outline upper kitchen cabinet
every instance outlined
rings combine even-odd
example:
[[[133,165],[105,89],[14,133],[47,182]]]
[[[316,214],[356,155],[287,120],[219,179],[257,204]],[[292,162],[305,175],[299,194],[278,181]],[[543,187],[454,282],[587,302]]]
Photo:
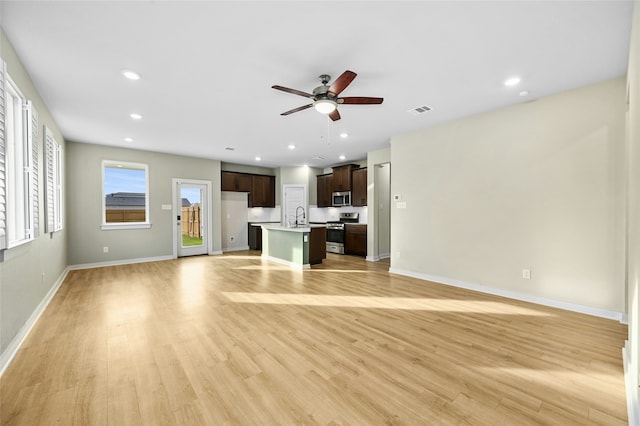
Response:
[[[333,192],[352,191],[352,171],[358,168],[358,165],[348,164],[343,166],[333,167],[332,190]]]
[[[323,175],[317,175],[317,207],[332,207],[332,188],[333,174],[325,174]]]
[[[352,206],[367,206],[367,168],[361,168],[353,170],[352,175]]]
[[[221,176],[221,191],[247,192],[251,192],[252,188],[252,175],[244,173],[222,171]]]
[[[275,176],[267,175],[258,175],[245,173],[222,171],[221,176],[221,191],[245,192],[249,193],[248,202],[249,200],[249,207],[275,207]]]
[[[275,176],[263,175],[251,175],[252,184],[249,199],[249,207],[275,207]]]

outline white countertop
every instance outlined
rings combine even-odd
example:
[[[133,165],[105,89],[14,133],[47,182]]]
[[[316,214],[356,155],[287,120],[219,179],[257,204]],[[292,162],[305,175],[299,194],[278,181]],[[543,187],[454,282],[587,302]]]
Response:
[[[291,232],[310,232],[312,228],[323,228],[327,226],[320,224],[310,224],[300,225],[297,227],[292,227],[284,226],[280,224],[264,224],[260,225],[265,229],[272,230],[286,231]]]

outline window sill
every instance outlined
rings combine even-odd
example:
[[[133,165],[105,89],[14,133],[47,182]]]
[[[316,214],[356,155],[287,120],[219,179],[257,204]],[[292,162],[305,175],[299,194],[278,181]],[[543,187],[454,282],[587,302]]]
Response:
[[[19,242],[15,242],[9,247],[0,251],[0,261],[2,262],[25,255],[29,252],[29,243],[35,240],[33,239],[29,239],[27,240],[23,240]]]
[[[151,228],[151,223],[112,223],[108,224],[101,224],[101,230],[117,230],[138,229],[147,229]]]

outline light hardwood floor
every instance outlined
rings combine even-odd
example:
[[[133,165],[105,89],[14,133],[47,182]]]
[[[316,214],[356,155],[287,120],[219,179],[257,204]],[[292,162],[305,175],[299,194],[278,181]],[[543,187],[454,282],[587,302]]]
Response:
[[[223,256],[186,258],[177,260],[72,271],[0,380],[1,425],[227,425],[367,424],[476,425],[623,425],[627,423],[621,352],[627,328],[617,322],[496,297],[390,274],[386,262],[373,263],[346,256],[330,255],[324,264],[302,273],[268,262],[248,251]]]

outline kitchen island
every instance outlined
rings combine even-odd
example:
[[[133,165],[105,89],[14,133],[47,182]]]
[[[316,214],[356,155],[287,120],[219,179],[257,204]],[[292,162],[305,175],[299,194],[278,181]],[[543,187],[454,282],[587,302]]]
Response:
[[[296,227],[288,227],[280,225],[262,225],[262,257],[281,263],[286,264],[297,269],[308,269],[311,265],[321,263],[326,256],[326,226],[313,224],[311,225],[300,225]]]

